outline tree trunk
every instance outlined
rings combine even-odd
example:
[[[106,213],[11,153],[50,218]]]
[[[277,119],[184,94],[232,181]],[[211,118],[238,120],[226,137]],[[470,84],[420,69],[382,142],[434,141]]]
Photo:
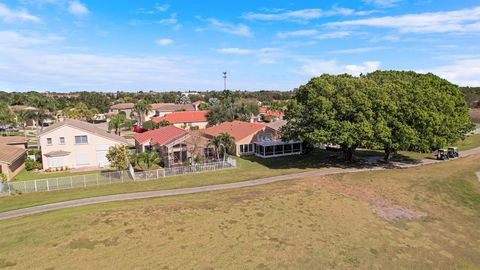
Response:
[[[344,158],[345,161],[352,162],[353,160],[353,155],[356,148],[356,146],[353,146],[349,147],[342,147],[343,154]]]
[[[396,152],[396,150],[386,147],[384,151],[385,151],[384,160],[388,162],[395,156]]]

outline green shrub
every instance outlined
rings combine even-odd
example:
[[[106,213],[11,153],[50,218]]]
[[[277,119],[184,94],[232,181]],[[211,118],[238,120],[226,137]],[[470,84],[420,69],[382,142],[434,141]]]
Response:
[[[25,160],[25,167],[27,171],[29,171],[37,169],[42,169],[42,167],[43,167],[41,163],[34,161],[30,159],[26,159],[28,160]]]

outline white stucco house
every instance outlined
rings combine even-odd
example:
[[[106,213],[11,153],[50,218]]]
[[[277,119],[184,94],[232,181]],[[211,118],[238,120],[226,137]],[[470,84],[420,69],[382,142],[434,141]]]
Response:
[[[78,120],[68,119],[64,120],[49,127],[39,134],[39,143],[41,147],[43,167],[45,169],[71,168],[94,167],[108,167],[109,163],[106,157],[107,152],[110,147],[120,144],[127,144],[126,139],[101,129],[92,124]]]

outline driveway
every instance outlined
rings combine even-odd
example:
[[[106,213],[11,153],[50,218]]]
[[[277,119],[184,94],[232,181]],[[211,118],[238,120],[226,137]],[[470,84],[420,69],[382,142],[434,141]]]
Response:
[[[414,163],[396,163],[384,166],[374,165],[355,168],[344,168],[332,167],[306,172],[284,175],[233,183],[206,186],[187,188],[141,192],[112,195],[95,197],[68,201],[49,204],[0,213],[0,220],[4,220],[12,218],[19,217],[73,207],[110,202],[161,197],[196,193],[220,190],[234,189],[248,187],[307,177],[322,176],[343,173],[351,173],[367,171],[392,169],[399,168],[405,168],[426,165],[441,162],[449,162],[447,161],[440,161],[429,159]],[[463,151],[460,156],[464,157],[476,154],[480,154],[480,147],[471,150]]]

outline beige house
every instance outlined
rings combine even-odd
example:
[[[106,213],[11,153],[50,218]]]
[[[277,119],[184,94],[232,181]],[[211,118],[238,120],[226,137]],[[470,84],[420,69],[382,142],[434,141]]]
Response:
[[[131,119],[132,112],[135,104],[133,103],[120,103],[111,106],[109,112],[110,115],[115,115],[121,112],[124,113],[125,113],[127,119]]]
[[[204,161],[210,161],[213,157],[213,150],[208,145],[208,139],[201,133],[197,131],[189,131],[173,126],[167,126],[157,129],[148,131],[134,135],[137,153],[140,153],[146,151],[158,151],[159,154],[165,167],[170,167],[178,165],[182,165],[187,162],[192,165],[195,161],[195,159],[198,155]]]
[[[151,104],[152,108],[152,112],[150,114],[149,112],[149,117],[162,117],[171,113],[175,112],[188,111],[186,112],[195,111],[196,107],[192,104],[185,104],[165,103],[153,103],[155,104]]]
[[[10,180],[21,171],[25,168],[24,163],[26,159],[27,155],[27,147],[28,139],[24,137],[18,136],[7,136],[5,137],[0,137],[0,172],[6,175],[8,180]]]
[[[180,128],[189,130],[190,129],[194,130],[195,129],[204,129],[208,126],[208,121],[206,117],[207,111],[181,111],[179,112],[174,112],[166,115],[162,117],[155,117],[151,119],[154,122],[159,123],[163,121],[167,121],[173,125]]]
[[[219,125],[207,128],[203,131],[206,136],[210,138],[217,136],[223,133],[231,134],[235,141],[235,145],[234,154],[238,156],[247,155],[255,155],[264,158],[297,154],[302,153],[302,147],[300,142],[289,141],[285,142],[281,140],[281,135],[280,131],[281,127],[286,122],[280,122],[276,124],[268,125],[257,123],[252,123],[240,121],[235,121],[231,122],[225,122]]]
[[[43,167],[45,169],[71,168],[94,167],[108,167],[109,163],[106,157],[107,152],[110,147],[120,144],[127,144],[127,140],[122,137],[115,135],[86,122],[70,119],[65,119],[65,121],[57,123],[47,128],[39,136],[39,143],[41,147]]]

